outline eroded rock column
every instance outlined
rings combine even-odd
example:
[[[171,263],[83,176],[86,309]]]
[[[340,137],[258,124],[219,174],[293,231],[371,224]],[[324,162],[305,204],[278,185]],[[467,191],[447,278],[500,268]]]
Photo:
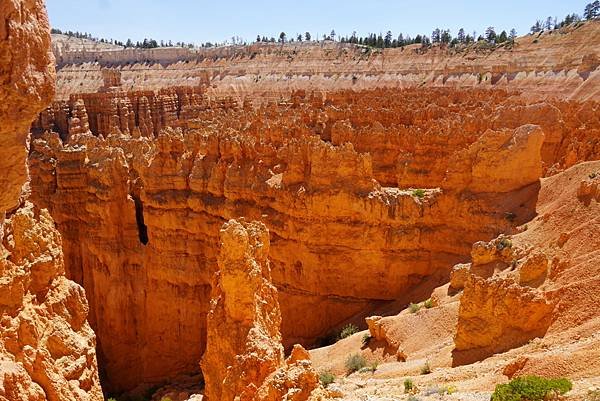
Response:
[[[291,356],[285,362],[280,331],[281,318],[277,290],[272,283],[268,258],[269,250],[269,232],[263,223],[231,220],[223,226],[220,234],[221,250],[218,260],[219,270],[215,277],[210,310],[207,319],[207,349],[201,363],[206,385],[204,394],[208,400],[280,400],[285,399],[306,400],[324,391],[320,389],[317,375],[311,365],[308,353],[301,346],[295,346]]]

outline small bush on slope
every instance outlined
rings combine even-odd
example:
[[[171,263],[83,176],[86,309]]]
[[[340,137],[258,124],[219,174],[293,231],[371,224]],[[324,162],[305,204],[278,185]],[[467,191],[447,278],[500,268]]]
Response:
[[[329,387],[327,386],[335,382],[335,375],[328,371],[319,374],[319,379],[321,383],[324,387]]]
[[[404,392],[407,393],[411,392],[413,390],[414,386],[413,382],[411,379],[407,378],[404,382]]]
[[[421,307],[419,304],[410,303],[409,308],[410,313],[415,313],[419,311]]]
[[[366,361],[364,357],[358,354],[353,354],[346,359],[345,365],[346,369],[349,374],[358,371],[366,366]]]
[[[548,379],[535,376],[526,376],[517,378],[506,384],[497,385],[495,390],[491,397],[491,401],[543,401],[553,394],[561,396],[572,389],[572,384],[569,380],[564,378],[556,379]]]
[[[344,327],[340,333],[339,337],[340,339],[344,339],[358,332],[360,332],[359,331],[358,327],[352,324],[348,324],[348,325]]]

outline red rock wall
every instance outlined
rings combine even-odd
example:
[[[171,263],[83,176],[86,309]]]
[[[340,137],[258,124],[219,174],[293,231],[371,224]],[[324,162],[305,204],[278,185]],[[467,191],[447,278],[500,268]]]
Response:
[[[102,139],[89,135],[73,136],[69,144],[62,144],[56,135],[45,135],[34,141],[30,162],[34,175],[33,198],[50,209],[65,239],[65,258],[70,277],[85,286],[91,305],[90,319],[99,337],[99,358],[107,373],[109,389],[129,389],[141,383],[155,383],[195,369],[204,349],[211,275],[216,269],[219,229],[227,219],[242,217],[264,221],[271,233],[271,265],[274,284],[278,287],[283,320],[282,329],[284,344],[312,344],[336,330],[350,318],[383,303],[399,299],[416,284],[432,287],[448,279],[451,265],[467,259],[473,241],[492,238],[531,218],[540,169],[543,133],[536,127],[512,129],[473,131],[473,135],[433,149],[443,149],[449,171],[436,166],[445,176],[430,183],[427,178],[413,178],[423,193],[408,188],[382,187],[375,177],[387,177],[383,162],[378,169],[373,161],[381,156],[381,141],[357,141],[363,147],[373,144],[371,154],[357,152],[352,144],[328,144],[329,114],[341,121],[373,113],[392,128],[405,120],[413,149],[426,149],[434,132],[423,134],[432,109],[407,113],[398,105],[425,96],[445,102],[452,92],[380,92],[342,93],[323,104],[322,98],[296,96],[290,101],[245,111],[219,106],[199,112],[197,119],[177,121],[182,128],[165,130],[157,138],[130,137],[117,133]],[[466,92],[456,98],[488,110],[494,104],[479,92]],[[418,156],[430,157],[425,150],[415,153],[415,164],[426,165]],[[502,164],[494,172],[487,169],[490,159]],[[381,97],[389,97],[397,110],[390,110]],[[514,177],[514,164],[522,165],[521,174]]]
[[[39,210],[26,200],[29,194],[27,160],[30,123],[50,101],[54,90],[54,61],[50,51],[49,25],[43,1],[8,0],[0,2],[0,156],[0,258],[0,401],[56,401],[60,400],[99,401],[103,399],[98,377],[95,348],[95,336],[87,321],[88,306],[84,290],[65,276],[61,238],[47,210]]]

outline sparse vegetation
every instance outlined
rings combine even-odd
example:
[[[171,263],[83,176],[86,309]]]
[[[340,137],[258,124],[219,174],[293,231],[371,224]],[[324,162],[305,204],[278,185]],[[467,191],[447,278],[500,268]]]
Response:
[[[436,394],[441,396],[446,395],[450,395],[456,392],[456,388],[457,387],[444,385],[445,386],[435,386],[427,388],[428,389],[423,392],[423,395],[428,396],[434,395]]]
[[[434,306],[433,302],[431,298],[430,298],[423,302],[423,306],[427,309],[430,309],[434,307]]]
[[[348,325],[344,327],[340,333],[339,337],[340,339],[344,339],[351,336],[352,335],[359,332],[359,328],[356,326],[352,324],[348,324]]]
[[[408,397],[407,401],[419,401],[421,400],[417,397],[413,395],[412,395]]]
[[[496,247],[498,251],[500,251],[506,248],[512,248],[512,242],[507,238],[503,238],[497,243]]]
[[[375,361],[371,363],[370,363],[368,367],[366,368],[372,373],[374,373],[378,368],[379,361]]]
[[[336,378],[334,374],[329,371],[326,371],[319,374],[319,379],[321,383],[324,387],[328,387],[330,384],[334,383]]]
[[[370,335],[371,334],[365,334],[362,339],[362,345],[364,346],[368,346],[372,338]]]
[[[600,401],[600,389],[593,389],[589,390],[586,396],[585,401]]]
[[[408,378],[404,380],[404,392],[406,393],[408,393],[412,392],[415,387],[413,381],[409,378]]]
[[[160,401],[172,401],[170,397],[164,397],[160,399],[162,400]]]
[[[541,401],[561,395],[565,394],[572,389],[572,384],[567,378],[554,379],[550,379],[534,376],[526,376],[517,378],[506,384],[497,385],[495,390],[491,397],[491,401],[519,401],[523,400],[532,401]]]
[[[411,314],[412,312],[413,314],[419,311],[421,307],[419,304],[410,303],[409,308],[408,308]]]
[[[431,368],[428,361],[421,367],[420,371],[421,375],[426,375],[431,373]]]
[[[350,374],[360,370],[365,367],[367,363],[365,359],[362,355],[358,354],[353,354],[346,359],[345,364],[346,369],[349,375]]]
[[[412,196],[416,197],[420,199],[424,198],[426,194],[426,191],[423,189],[414,189],[412,192]]]

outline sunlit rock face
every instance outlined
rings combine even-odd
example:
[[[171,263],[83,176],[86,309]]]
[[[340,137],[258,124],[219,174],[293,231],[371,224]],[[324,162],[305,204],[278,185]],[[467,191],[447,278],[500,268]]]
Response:
[[[87,322],[88,306],[84,290],[65,276],[61,236],[47,210],[40,210],[26,200],[29,192],[29,179],[27,165],[30,125],[36,114],[49,104],[54,90],[54,60],[50,51],[49,25],[43,1],[25,1],[7,0],[0,4],[0,96],[0,172],[0,277],[0,399],[9,401],[32,400],[61,400],[98,401],[103,399],[98,377],[95,349],[95,336]]]

